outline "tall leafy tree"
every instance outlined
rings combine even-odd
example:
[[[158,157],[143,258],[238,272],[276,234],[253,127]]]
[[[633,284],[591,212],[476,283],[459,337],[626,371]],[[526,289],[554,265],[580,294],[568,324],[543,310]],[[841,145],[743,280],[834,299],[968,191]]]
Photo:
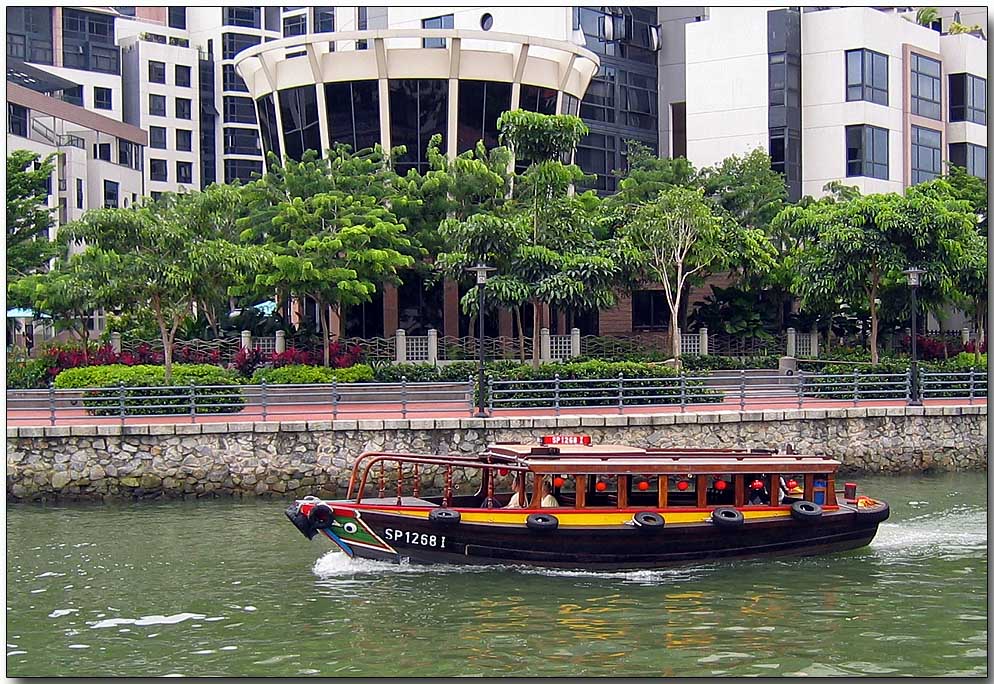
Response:
[[[399,282],[398,271],[413,264],[413,257],[408,253],[415,250],[404,226],[390,209],[392,197],[386,185],[392,176],[382,156],[355,155],[339,147],[327,159],[308,152],[299,163],[288,159],[285,164],[271,164],[267,175],[247,186],[248,215],[242,219],[242,239],[261,245],[271,257],[255,278],[255,286],[295,297],[310,297],[317,301],[323,341],[324,364],[330,363],[331,311],[341,312],[342,306],[367,303],[382,284]]]
[[[802,207],[789,207],[776,221],[812,236],[798,253],[795,264],[798,272],[794,287],[805,303],[824,306],[828,302],[850,302],[854,308],[866,307],[869,311],[871,361],[879,362],[877,339],[879,327],[878,301],[885,287],[904,282],[902,271],[913,264],[925,269],[921,290],[923,302],[937,304],[949,298],[954,293],[954,273],[968,246],[976,219],[968,204],[955,198],[948,183],[939,179],[909,188],[903,196],[895,193],[860,196],[841,202],[828,199]]]
[[[26,150],[15,150],[7,157],[6,176],[6,275],[8,286],[8,305],[27,304],[20,296],[24,291],[11,287],[18,279],[46,269],[48,260],[58,253],[57,247],[48,235],[54,224],[53,212],[47,205],[48,187],[53,169],[52,156],[42,159],[39,154]]]
[[[166,380],[171,380],[173,346],[178,326],[191,312],[192,304],[203,291],[204,273],[226,272],[233,276],[259,266],[264,256],[257,251],[222,238],[218,225],[191,221],[198,200],[195,193],[180,195],[166,194],[157,200],[145,202],[133,208],[109,208],[90,210],[79,220],[64,227],[67,239],[87,244],[84,257],[104,265],[109,280],[104,287],[106,300],[116,308],[144,308],[150,310],[158,327],[164,351]]]

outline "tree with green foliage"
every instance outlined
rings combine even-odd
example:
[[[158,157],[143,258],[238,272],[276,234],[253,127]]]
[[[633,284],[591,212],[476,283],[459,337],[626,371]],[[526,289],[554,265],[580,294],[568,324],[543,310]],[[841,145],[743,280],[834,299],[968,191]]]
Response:
[[[792,206],[784,209],[777,221],[811,237],[799,252],[795,263],[798,273],[795,286],[805,305],[825,306],[829,302],[849,302],[854,308],[867,307],[870,319],[869,343],[872,363],[879,362],[877,343],[879,324],[878,300],[884,287],[906,281],[902,271],[913,265],[924,268],[921,292],[923,302],[942,302],[954,292],[954,271],[974,233],[975,218],[966,202],[955,199],[948,183],[939,179],[908,188],[904,196],[895,193],[860,196],[841,202],[828,198],[804,207]]]
[[[129,208],[106,208],[90,210],[80,219],[64,227],[66,239],[87,244],[83,257],[102,266],[106,283],[100,282],[107,303],[118,309],[133,307],[149,309],[155,319],[163,346],[166,381],[172,381],[172,352],[177,330],[183,320],[190,315],[193,303],[204,290],[204,274],[228,273],[234,283],[239,275],[261,265],[265,255],[256,250],[238,245],[222,237],[220,224],[191,220],[199,200],[197,192],[178,195],[168,193],[155,200],[150,200]]]
[[[939,12],[937,8],[933,7],[922,7],[917,10],[915,18],[915,22],[920,25],[926,27],[930,27],[935,21],[939,19]]]
[[[48,261],[58,253],[57,245],[50,239],[50,232],[54,226],[53,210],[47,206],[49,184],[53,170],[53,154],[42,160],[39,154],[26,150],[14,150],[7,158],[6,193],[6,269],[8,306],[27,305],[27,301],[19,296],[25,292],[14,286],[19,278],[46,270]]]
[[[621,237],[643,256],[642,266],[645,281],[662,284],[670,313],[670,349],[674,357],[679,358],[681,341],[678,320],[678,309],[689,278],[705,270],[717,268],[731,259],[731,254],[726,246],[724,227],[727,223],[712,210],[701,189],[671,187],[660,192],[656,198],[639,206],[632,220],[621,229]]]
[[[988,185],[986,180],[969,174],[965,168],[953,165],[949,165],[945,178],[951,188],[954,198],[969,202],[972,210],[977,216],[977,228],[981,233],[986,234],[988,222]]]
[[[415,250],[405,228],[389,208],[394,199],[385,185],[392,176],[384,157],[379,153],[354,155],[343,148],[337,148],[321,159],[313,152],[307,152],[299,163],[290,159],[278,165],[272,157],[266,175],[246,186],[247,217],[240,219],[243,228],[242,239],[262,247],[270,256],[253,281],[256,287],[279,292],[288,297],[310,297],[317,303],[323,342],[324,364],[330,363],[331,311],[341,312],[342,307],[371,301],[373,294],[385,283],[399,283],[398,271],[411,266],[415,260],[409,253]]]

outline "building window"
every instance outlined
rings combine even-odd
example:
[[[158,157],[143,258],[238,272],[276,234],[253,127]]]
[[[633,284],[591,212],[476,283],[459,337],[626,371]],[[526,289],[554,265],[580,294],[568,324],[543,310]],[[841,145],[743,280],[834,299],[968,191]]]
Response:
[[[888,59],[886,55],[866,49],[846,51],[846,101],[855,101],[862,100],[884,105],[888,105]]]
[[[634,330],[663,330],[668,327],[669,311],[664,292],[660,290],[650,290],[646,291],[635,291],[632,295],[632,326]]]
[[[393,146],[406,145],[406,154],[403,162],[397,164],[398,173],[402,175],[412,168],[418,168],[421,172],[428,171],[427,146],[432,136],[439,133],[442,137],[440,150],[446,150],[447,113],[448,107],[448,80],[408,79],[408,80],[389,80],[389,100],[391,127],[391,141]]]
[[[279,91],[279,102],[286,156],[299,161],[307,150],[321,151],[321,142],[319,118],[316,94],[316,88],[312,86],[302,86]]]
[[[28,132],[29,110],[23,106],[8,102],[8,117],[7,130],[10,134],[22,137],[28,137]]]
[[[192,151],[192,130],[176,129],[176,149],[179,151]]]
[[[112,110],[112,89],[96,86],[98,87],[94,87],[94,107],[98,109]]]
[[[162,95],[149,94],[149,115],[166,116],[166,97]]]
[[[148,78],[149,82],[153,83],[166,84],[166,71],[164,62],[150,60],[148,63]]]
[[[224,152],[227,154],[233,154],[259,156],[261,154],[259,142],[259,137],[255,130],[246,128],[224,128],[223,132],[224,138]]]
[[[109,208],[117,208],[119,205],[119,183],[108,180],[103,180],[104,198],[104,207]]]
[[[657,82],[655,77],[622,70],[620,74],[621,93],[621,102],[625,115],[625,123],[630,127],[652,131],[656,131],[658,98],[656,87]]]
[[[244,50],[260,43],[260,37],[250,35],[234,33],[224,33],[222,36],[222,59],[232,59],[239,53]]]
[[[686,102],[675,102],[671,104],[671,127],[672,131],[671,135],[672,139],[671,158],[682,157],[686,158],[687,152],[686,111]]]
[[[615,123],[616,115],[617,69],[609,65],[602,65],[597,74],[591,81],[580,107],[580,116],[586,120],[610,123]],[[524,85],[522,91],[522,101],[524,98]],[[525,109],[523,103],[521,108]]]
[[[846,126],[846,143],[847,177],[862,176],[888,180],[888,157],[889,153],[888,130],[868,125]]]
[[[617,179],[613,173],[617,168],[617,140],[615,135],[596,133],[590,133],[581,140],[577,147],[575,161],[585,173],[597,175],[590,187],[600,192],[611,192],[615,190]]]
[[[193,164],[190,162],[176,161],[176,168],[177,182],[180,183],[190,184],[193,182],[192,177]]]
[[[150,179],[153,181],[159,181],[166,182],[168,177],[167,161],[163,159],[150,159],[149,163],[150,175]]]
[[[510,109],[511,91],[511,83],[470,80],[461,80],[459,84],[457,142],[457,154],[474,148],[480,139],[488,149],[498,146],[498,133],[496,127],[497,120],[501,113]]]
[[[267,156],[270,152],[274,153],[277,157],[281,157],[281,148],[276,118],[275,107],[272,94],[259,98],[257,102],[259,126],[263,145]],[[331,106],[330,100],[327,104]],[[326,88],[332,85],[328,84]]]
[[[76,209],[84,209],[84,181],[80,178],[75,179],[76,201]]]
[[[7,57],[15,59],[19,59],[34,63],[53,64],[53,32],[52,19],[53,7],[14,7],[8,6],[6,10],[7,26]]]
[[[543,114],[556,114],[558,91],[554,89],[522,84],[520,91],[519,102],[519,108],[523,110],[535,112]]]
[[[63,33],[62,37],[63,67],[120,74],[120,50],[114,43],[114,16],[92,13],[66,7],[62,10]]]
[[[422,29],[450,29],[454,28],[454,14],[448,14],[432,18],[422,19]],[[423,38],[423,48],[446,48],[446,39],[442,38]]]
[[[986,79],[966,73],[949,75],[949,93],[950,105],[949,120],[957,122],[962,121],[967,121],[986,126]]]
[[[769,152],[771,159],[771,168],[775,171],[784,175],[789,184],[791,180],[796,181],[800,176],[801,157],[800,152],[800,137],[798,131],[782,127],[775,127],[770,129],[769,137],[770,141]]]
[[[192,117],[192,103],[191,99],[185,98],[175,98],[175,117],[178,119],[190,120]]]
[[[288,37],[302,35],[307,33],[307,14],[300,14],[290,17],[283,18],[283,36]]]
[[[64,89],[62,97],[63,101],[80,107],[84,106],[83,97],[83,85],[73,87]]]
[[[326,32],[333,32],[335,29],[335,18],[334,7],[314,7],[314,18],[315,32],[319,33]]]
[[[911,147],[911,184],[915,184],[937,178],[941,173],[941,132],[939,131],[917,126],[912,126]]]
[[[911,101],[912,113],[924,117],[941,120],[941,62],[912,52],[911,59],[911,86],[912,96]]]
[[[251,181],[256,176],[262,173],[262,163],[259,161],[235,159],[226,159],[224,163],[225,183],[229,184],[236,181],[247,182]]]
[[[379,105],[378,83],[375,79],[349,82],[329,83],[325,84],[327,117],[331,144],[339,143],[348,145],[353,152],[372,147],[380,142]]]
[[[168,17],[167,22],[169,27],[173,28],[184,29],[187,27],[186,14],[186,6],[168,6]]]
[[[166,149],[167,145],[166,140],[166,128],[158,126],[149,126],[149,147],[156,149]]]
[[[223,121],[227,123],[241,123],[256,124],[256,118],[255,109],[251,99],[247,97],[227,96],[223,96]]]
[[[260,8],[256,7],[225,7],[223,10],[223,25],[236,26],[261,29],[261,23]]]
[[[191,87],[191,82],[192,70],[190,66],[180,65],[175,65],[175,85],[181,87]]]
[[[110,143],[98,143],[93,145],[93,155],[95,159],[106,161],[111,161],[111,147]]]
[[[949,145],[949,160],[951,164],[965,168],[969,174],[985,180],[987,179],[987,148],[983,146],[967,143],[955,143]]]
[[[129,141],[122,139],[118,139],[118,165],[131,166],[133,162],[133,152],[132,145]]]
[[[244,81],[237,73],[233,65],[223,65],[222,70],[223,90],[227,91],[248,92],[248,88]]]

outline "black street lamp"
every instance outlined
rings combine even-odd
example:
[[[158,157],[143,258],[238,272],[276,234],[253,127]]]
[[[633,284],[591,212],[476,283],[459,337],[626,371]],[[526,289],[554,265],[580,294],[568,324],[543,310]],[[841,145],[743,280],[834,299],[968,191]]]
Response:
[[[465,269],[470,272],[475,273],[478,292],[478,313],[479,329],[478,352],[478,410],[474,417],[487,417],[485,406],[485,355],[484,342],[485,338],[484,319],[485,285],[489,273],[497,269],[487,266],[480,261],[474,266]]]
[[[907,277],[911,292],[911,397],[908,405],[918,406],[922,405],[920,394],[919,376],[917,354],[917,290],[921,282],[921,276],[925,271],[913,266],[903,272]]]

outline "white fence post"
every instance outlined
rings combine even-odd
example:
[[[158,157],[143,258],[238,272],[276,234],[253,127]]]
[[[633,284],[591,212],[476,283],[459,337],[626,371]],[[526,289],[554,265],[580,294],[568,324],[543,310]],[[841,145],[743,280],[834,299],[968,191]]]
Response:
[[[701,356],[706,356],[709,354],[708,345],[708,327],[703,327],[699,330],[700,346],[700,352],[699,352]]]
[[[435,329],[429,329],[427,332],[427,361],[431,364],[436,364],[438,359],[438,331]]]
[[[252,336],[251,331],[247,330],[243,330],[241,333],[241,349],[252,349]]]
[[[581,356],[581,340],[580,329],[576,327],[573,327],[570,332],[571,336],[570,345],[570,356],[575,358]]]
[[[277,354],[281,354],[285,352],[286,348],[285,331],[279,330],[275,334],[275,351]]]
[[[551,361],[551,343],[550,332],[548,328],[544,327],[540,329],[540,362],[546,363]]]
[[[406,342],[406,332],[402,329],[398,329],[395,334],[396,346],[396,363],[407,363]]]
[[[809,333],[810,339],[810,354],[812,358],[818,358],[819,354],[819,334],[816,327],[814,330]]]
[[[796,357],[796,330],[790,326],[786,332],[786,357]]]
[[[961,330],[961,341],[964,346],[968,344],[970,340],[970,329],[967,327],[963,327]]]
[[[111,332],[110,338],[112,349],[116,354],[121,354],[121,349],[122,337],[120,332]]]

